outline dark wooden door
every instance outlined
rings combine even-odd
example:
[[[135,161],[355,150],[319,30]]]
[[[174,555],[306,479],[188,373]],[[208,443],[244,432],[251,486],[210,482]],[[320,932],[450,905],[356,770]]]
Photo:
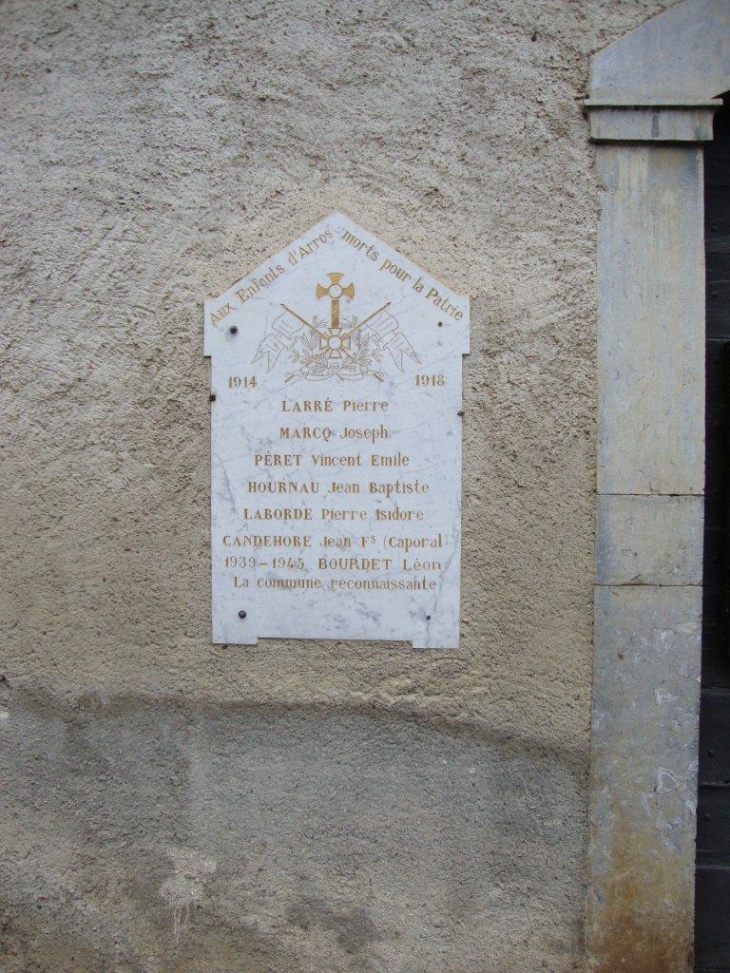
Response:
[[[705,223],[707,290],[707,341],[706,496],[705,521],[702,691],[701,699],[696,891],[696,971],[730,971],[730,111],[724,111],[715,118],[715,139],[705,149]]]

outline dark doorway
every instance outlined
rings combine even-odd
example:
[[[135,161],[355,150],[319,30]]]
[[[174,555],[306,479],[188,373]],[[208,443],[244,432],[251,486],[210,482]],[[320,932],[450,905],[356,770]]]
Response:
[[[706,489],[703,610],[703,643],[696,884],[696,971],[730,971],[730,113],[726,99],[725,109],[714,118],[714,141],[705,147],[705,234],[707,289],[706,359],[707,363],[706,463]]]

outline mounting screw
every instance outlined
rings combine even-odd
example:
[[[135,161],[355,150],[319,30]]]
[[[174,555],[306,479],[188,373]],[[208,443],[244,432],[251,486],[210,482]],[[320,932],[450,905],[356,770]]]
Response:
[[[430,621],[431,619],[431,615],[427,615],[426,618],[427,621]]]
[[[238,617],[242,619],[244,619],[248,616],[245,610],[240,610],[238,613]]]
[[[440,320],[437,324],[438,327],[443,327],[443,322],[441,321]]]
[[[230,334],[234,335],[238,333],[238,329],[236,325],[232,325],[229,329]]]
[[[215,402],[217,397],[215,393],[211,393],[209,397],[210,402]]]
[[[461,410],[457,412],[458,417],[459,416],[462,417],[465,415],[464,410]]]

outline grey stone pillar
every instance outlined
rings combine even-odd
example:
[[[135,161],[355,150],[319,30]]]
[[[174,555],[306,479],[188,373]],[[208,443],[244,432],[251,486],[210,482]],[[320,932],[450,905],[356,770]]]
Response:
[[[589,955],[596,971],[684,973],[692,968],[701,612],[704,458],[704,275],[702,142],[711,139],[715,96],[725,90],[730,6],[715,0],[686,0],[600,53],[594,60],[588,109],[603,191],[598,246],[598,357],[599,385],[594,689],[592,748],[590,877],[587,934]]]
[[[694,854],[701,619],[704,409],[704,309],[702,160],[699,148],[620,143],[598,147],[598,165],[605,188],[599,237],[599,428],[594,696],[592,739],[592,874],[588,929],[591,952],[602,970],[648,968],[668,972],[688,969],[693,939]],[[621,113],[614,113],[612,135],[620,134]]]

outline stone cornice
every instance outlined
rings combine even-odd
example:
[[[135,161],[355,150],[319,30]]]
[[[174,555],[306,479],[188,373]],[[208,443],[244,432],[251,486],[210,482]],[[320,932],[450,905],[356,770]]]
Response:
[[[584,104],[589,114],[591,139],[600,142],[625,142],[670,143],[703,142],[712,140],[712,121],[714,113],[723,104],[719,98],[699,103],[691,102],[632,104],[612,103],[589,98]]]

